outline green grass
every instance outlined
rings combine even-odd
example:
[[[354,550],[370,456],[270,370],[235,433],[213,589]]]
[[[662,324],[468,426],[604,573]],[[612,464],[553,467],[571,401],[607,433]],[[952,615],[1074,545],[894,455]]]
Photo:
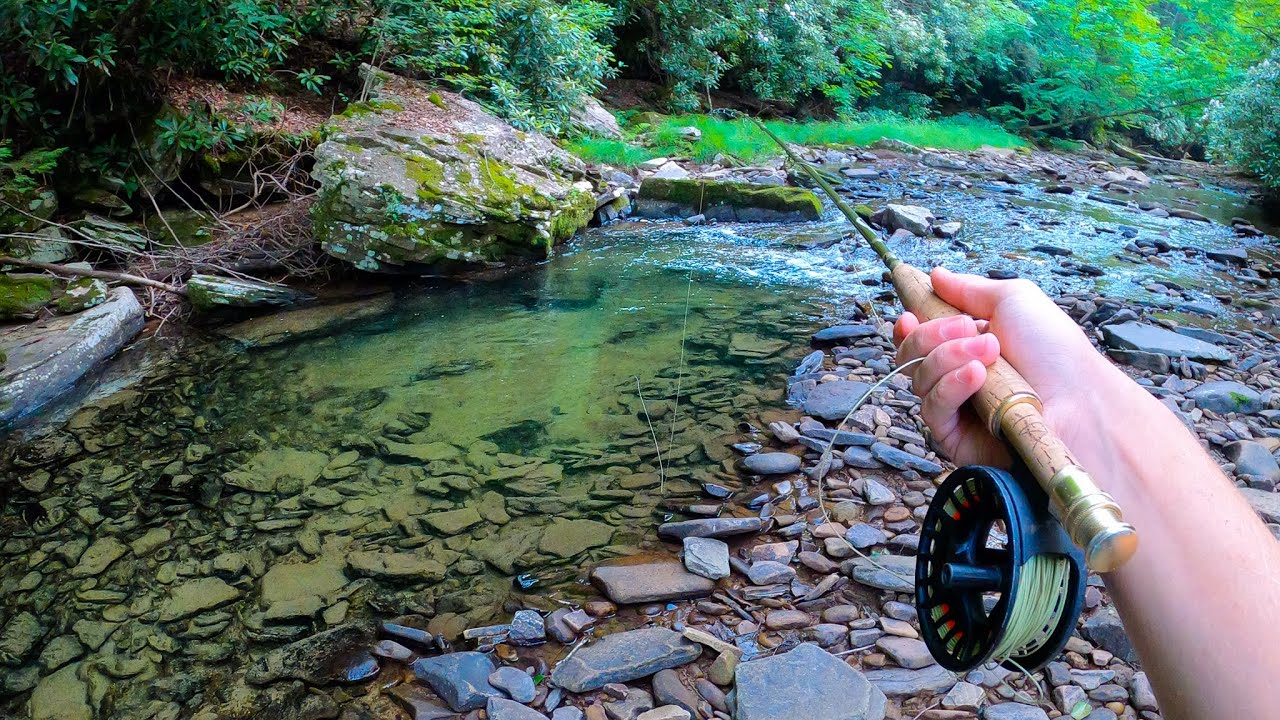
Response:
[[[667,156],[687,157],[706,164],[721,153],[748,164],[780,154],[777,146],[748,119],[729,120],[702,115],[668,117],[656,126],[642,125],[625,128],[632,141],[584,139],[569,144],[569,150],[587,161],[629,167],[653,158]],[[967,151],[986,145],[1003,148],[1022,148],[1027,142],[991,123],[977,118],[959,117],[928,121],[888,120],[853,122],[824,121],[798,123],[774,120],[766,123],[771,130],[788,142],[809,146],[867,146],[885,138],[901,140],[921,147]],[[702,132],[701,140],[689,142],[680,137],[679,128],[694,126]]]

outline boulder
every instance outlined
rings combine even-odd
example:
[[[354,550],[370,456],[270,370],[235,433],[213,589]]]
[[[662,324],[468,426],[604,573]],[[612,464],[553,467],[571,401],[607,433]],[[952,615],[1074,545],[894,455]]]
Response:
[[[886,695],[871,683],[864,674],[828,652],[811,643],[805,643],[788,652],[738,665],[735,675],[736,693],[736,719],[741,720],[883,720],[886,710]]]
[[[68,390],[85,374],[118,351],[141,331],[144,322],[143,311],[132,291],[127,288],[116,288],[109,292],[106,302],[76,315],[58,317],[0,331],[0,357],[6,358],[0,374],[0,424],[8,423],[33,412]]]
[[[1138,351],[1165,355],[1175,359],[1184,356],[1192,360],[1220,362],[1227,362],[1231,360],[1231,353],[1224,349],[1203,341],[1151,325],[1135,322],[1127,322],[1103,327],[1104,339],[1107,346],[1114,349]]]
[[[553,245],[567,239],[591,220],[596,206],[591,184],[574,182],[585,166],[540,133],[518,131],[477,104],[447,91],[432,91],[420,83],[364,66],[361,71],[376,90],[372,101],[354,104],[331,122],[329,139],[316,148],[313,178],[322,186],[312,210],[315,234],[325,252],[367,271],[389,271],[431,265],[475,264],[510,257],[545,258]]]
[[[689,641],[674,631],[657,626],[607,635],[593,644],[583,646],[556,666],[551,676],[551,683],[572,693],[585,693],[611,683],[622,683],[650,676],[661,670],[683,666],[696,660],[701,653],[701,645]]]
[[[571,109],[571,120],[574,127],[588,134],[613,139],[622,139],[622,132],[616,117],[595,98],[590,96],[584,96],[580,104]]]
[[[822,214],[822,204],[816,195],[808,189],[760,184],[693,179],[664,178],[653,175],[642,182],[636,202],[636,216],[650,218],[684,218],[701,214],[708,220],[739,222],[798,222],[818,220]]]
[[[936,218],[928,208],[911,205],[890,204],[874,214],[873,220],[878,224],[891,230],[906,230],[919,237],[927,237],[931,232],[933,223]]]
[[[32,274],[5,273],[0,275],[0,321],[16,319],[31,319],[53,300],[55,285],[53,279],[44,275]]]
[[[203,311],[213,310],[222,307],[250,308],[257,307],[285,307],[309,301],[313,298],[306,293],[291,289],[287,286],[236,278],[197,274],[190,277],[186,287],[188,300],[195,309]]]

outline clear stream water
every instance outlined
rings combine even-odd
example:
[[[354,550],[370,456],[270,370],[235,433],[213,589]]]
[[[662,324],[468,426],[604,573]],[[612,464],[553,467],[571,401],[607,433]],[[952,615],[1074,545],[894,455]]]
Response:
[[[873,254],[843,239],[848,227],[836,216],[812,225],[684,227],[678,224],[624,224],[588,232],[540,266],[506,280],[400,292],[392,311],[329,336],[247,351],[221,341],[193,341],[182,356],[114,386],[39,440],[16,444],[0,521],[0,620],[28,622],[3,643],[0,695],[24,691],[66,658],[85,664],[100,718],[189,716],[203,696],[265,649],[352,616],[435,613],[437,629],[505,621],[504,603],[525,584],[540,582],[529,597],[574,595],[584,565],[656,545],[652,527],[675,514],[710,512],[703,482],[749,493],[732,471],[732,443],[763,439],[752,431],[784,411],[784,379],[808,349],[808,335],[877,297],[882,312],[890,308]],[[1115,260],[1129,239],[1162,238],[1175,246],[1264,248],[1269,239],[1239,240],[1225,226],[1167,219],[1021,184],[1016,195],[916,186],[909,180],[890,188],[966,225],[961,244],[921,239],[896,248],[907,261],[973,271],[1004,269],[1038,280],[1052,292],[1094,292],[1168,304],[1171,298],[1145,289],[1152,281],[1173,280],[1198,300],[1241,291],[1231,276],[1175,252],[1150,265]],[[1254,212],[1240,198],[1220,190],[1172,191],[1221,220]],[[432,561],[399,575],[351,561],[359,552],[380,549]],[[1056,275],[1061,260],[1029,249],[1041,243],[1070,248],[1075,260],[1105,268],[1101,278]],[[319,617],[266,618],[272,603],[315,592]],[[0,715],[25,717],[22,694],[0,706]],[[64,656],[40,657],[57,637]],[[461,510],[437,527],[428,519]],[[1202,323],[1235,323],[1225,315]]]

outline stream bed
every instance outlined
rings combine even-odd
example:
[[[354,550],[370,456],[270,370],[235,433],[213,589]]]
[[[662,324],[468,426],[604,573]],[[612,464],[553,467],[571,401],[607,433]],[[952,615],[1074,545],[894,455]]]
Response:
[[[464,629],[506,621],[517,606],[549,609],[594,597],[585,573],[596,562],[664,548],[653,529],[667,519],[751,513],[758,492],[737,469],[735,444],[767,442],[761,431],[770,420],[799,417],[786,403],[786,378],[806,353],[813,331],[848,318],[896,312],[871,251],[846,240],[848,226],[834,214],[821,223],[782,226],[625,223],[587,232],[539,267],[496,281],[399,289],[390,310],[327,336],[252,348],[214,338],[188,340],[180,356],[154,366],[10,445],[0,515],[0,678],[0,716],[27,717],[26,691],[75,662],[84,667],[90,702],[100,719],[190,717],[214,697],[225,703],[233,678],[265,650],[355,618],[429,618],[432,632],[454,638]],[[1147,263],[1117,260],[1125,244],[1159,240],[1177,248],[1265,250],[1271,238],[1241,239],[1226,225],[1167,218],[1024,184],[1001,190],[944,188],[907,177],[878,189],[966,223],[959,242],[919,238],[895,247],[908,262],[984,273],[994,269],[1036,280],[1049,292],[1103,295],[1149,304],[1212,329],[1248,322],[1214,298],[1248,294],[1234,273],[1194,252],[1167,252]],[[1221,190],[1175,191],[1158,199],[1189,198],[1211,217],[1255,216],[1243,198]],[[1070,264],[1033,247],[1070,249]]]

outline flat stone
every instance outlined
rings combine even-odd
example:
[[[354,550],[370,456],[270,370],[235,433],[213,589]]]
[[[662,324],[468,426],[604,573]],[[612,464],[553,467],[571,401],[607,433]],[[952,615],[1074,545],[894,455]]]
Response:
[[[340,557],[325,557],[313,562],[305,563],[275,563],[262,578],[261,589],[263,603],[268,606],[283,602],[293,601],[307,597],[328,598],[347,584],[348,580],[344,572],[344,564]]]
[[[688,537],[683,540],[683,561],[686,569],[693,574],[713,580],[721,579],[730,576],[729,551],[727,544],[720,540],[709,538]]]
[[[1017,703],[1004,703],[996,705],[992,705],[987,708],[984,715],[984,720],[1049,720],[1048,716],[1045,711],[1038,707]]]
[[[930,232],[935,217],[929,209],[920,206],[897,204],[889,204],[872,216],[876,222],[892,231],[901,229],[909,232],[919,237],[927,237]]]
[[[805,643],[788,652],[738,665],[735,676],[736,686],[736,720],[884,720],[886,709],[886,697],[863,674],[840,659],[813,644]]]
[[[209,577],[189,581],[172,589],[160,608],[159,617],[160,622],[171,622],[184,619],[225,605],[240,598],[242,592],[219,578]]]
[[[828,327],[815,332],[812,339],[816,342],[828,342],[850,340],[877,336],[878,331],[875,326],[867,324],[853,324]]]
[[[1220,414],[1233,413],[1255,413],[1263,408],[1262,398],[1260,394],[1251,388],[1241,383],[1233,381],[1216,381],[1204,383],[1185,394],[1194,401],[1197,407]]]
[[[421,520],[439,533],[445,535],[456,535],[484,521],[476,508],[467,507],[456,510],[427,514]]]
[[[653,693],[656,703],[660,706],[676,706],[686,711],[686,718],[690,714],[696,714],[699,703],[697,694],[682,683],[679,673],[669,668],[656,673],[652,680]]]
[[[1113,608],[1107,607],[1095,613],[1085,621],[1083,629],[1084,636],[1096,645],[1110,652],[1117,658],[1127,663],[1134,664],[1139,661],[1137,654],[1125,631],[1122,623],[1118,615]]]
[[[898,665],[904,668],[916,670],[936,663],[924,642],[916,639],[891,635],[882,637],[876,641],[876,647],[882,651]]]
[[[1273,482],[1280,480],[1280,466],[1270,451],[1261,443],[1249,440],[1241,440],[1230,443],[1224,447],[1224,453],[1231,462],[1235,464],[1235,471],[1237,475],[1246,475],[1266,478]]]
[[[491,685],[505,692],[513,700],[519,703],[529,703],[533,701],[537,693],[536,687],[532,678],[525,672],[515,667],[500,667],[488,676],[488,680]]]
[[[875,506],[886,505],[896,502],[898,498],[894,492],[886,486],[873,478],[864,478],[863,483],[863,495],[868,504]]]
[[[412,553],[390,553],[371,551],[360,551],[347,554],[347,568],[350,573],[359,577],[369,577],[380,580],[405,583],[432,582],[443,579],[447,570],[444,565],[430,558],[422,557]]]
[[[777,609],[769,611],[764,624],[771,629],[778,630],[784,630],[804,628],[813,623],[813,617],[804,611],[796,610]]]
[[[215,330],[219,334],[249,346],[265,347],[315,336],[331,334],[340,328],[361,321],[368,321],[390,311],[394,306],[394,294],[384,293],[373,297],[339,303],[320,305],[264,315]]]
[[[635,720],[689,720],[692,716],[689,710],[682,707],[674,705],[660,706],[640,714]]]
[[[250,666],[245,675],[245,681],[254,685],[263,685],[283,680],[299,680],[314,686],[320,686],[346,681],[351,670],[369,659],[368,647],[375,638],[372,625],[353,623],[322,632],[270,651]]]
[[[1241,488],[1237,490],[1244,495],[1246,500],[1254,510],[1268,523],[1280,523],[1280,494],[1270,491],[1247,488]]]
[[[592,548],[608,545],[612,540],[614,528],[603,523],[591,520],[574,520],[556,519],[546,529],[539,544],[539,550],[544,553],[564,558],[572,558]]]
[[[428,685],[457,713],[485,707],[489,698],[502,698],[502,692],[487,680],[496,669],[491,659],[483,653],[466,651],[450,653],[434,657],[417,659],[411,666],[416,676]]]
[[[956,683],[956,675],[936,664],[917,670],[901,668],[874,670],[866,672],[866,678],[886,695],[890,697],[905,697],[944,692]]]
[[[518,702],[498,697],[490,697],[486,704],[486,713],[489,720],[547,720],[544,715]]]
[[[687,537],[720,538],[756,533],[762,530],[762,520],[756,516],[751,518],[707,518],[665,523],[659,526],[658,533],[660,537],[673,540],[682,540]]]
[[[606,702],[603,707],[605,715],[611,720],[637,720],[641,714],[654,708],[652,696],[647,691],[637,688],[628,688],[620,685],[620,690],[625,690],[625,695],[616,702]],[[606,692],[606,696],[616,696]],[[591,712],[590,706],[587,713]]]
[[[809,394],[802,404],[802,409],[806,414],[829,421],[841,421],[846,417],[857,402],[866,394],[870,387],[867,383],[852,381],[837,381],[818,384]]]
[[[438,698],[432,693],[423,687],[411,684],[401,684],[389,690],[390,696],[409,712],[412,720],[442,720],[446,718],[457,718],[456,714],[450,709],[438,704]]]
[[[1229,362],[1232,354],[1223,348],[1158,327],[1136,322],[1127,322],[1103,327],[1104,339],[1108,347],[1125,350],[1134,350],[1165,355],[1175,359],[1184,356],[1192,360],[1220,362]]]
[[[788,582],[796,577],[796,570],[792,567],[781,563],[769,561],[760,561],[752,564],[748,569],[748,579],[755,585],[769,585],[782,582]]]
[[[522,646],[535,645],[544,642],[546,637],[545,622],[540,613],[534,610],[520,610],[515,613],[512,620],[508,640],[513,644]]]
[[[959,682],[941,699],[941,705],[944,709],[976,712],[986,699],[986,692],[983,687],[966,682]]]
[[[41,679],[33,691],[28,701],[27,708],[30,720],[91,720],[94,715],[88,701],[88,688],[85,682],[79,678],[80,663],[69,665]]]
[[[860,549],[866,549],[883,543],[888,539],[882,530],[866,523],[858,523],[849,528],[844,535],[844,539],[854,547]]]
[[[743,465],[749,472],[760,475],[777,475],[798,472],[802,464],[801,458],[793,454],[778,452],[762,453],[748,456],[742,460]]]
[[[873,457],[886,465],[901,470],[913,470],[926,475],[935,475],[942,472],[943,468],[940,464],[920,457],[883,443],[877,443],[871,446],[871,452]]]
[[[639,555],[602,564],[593,570],[590,577],[593,583],[602,590],[609,599],[619,604],[634,604],[705,597],[713,592],[715,585],[714,581],[687,571],[679,561],[664,555]]]
[[[860,558],[849,561],[850,565],[848,573],[851,578],[860,583],[884,590],[905,593],[914,592],[915,559],[907,556],[882,555],[875,558],[877,565],[873,565],[870,561]]]
[[[80,578],[92,577],[101,574],[114,562],[129,552],[129,548],[114,537],[105,537],[97,540],[86,550],[75,567],[71,569],[70,573],[73,577]]]
[[[661,627],[652,627],[608,635],[593,644],[582,646],[571,656],[557,665],[551,676],[552,683],[570,692],[581,693],[600,688],[609,683],[622,683],[649,676],[661,670],[678,667],[695,661],[701,653],[701,645],[688,641],[676,632]]]

